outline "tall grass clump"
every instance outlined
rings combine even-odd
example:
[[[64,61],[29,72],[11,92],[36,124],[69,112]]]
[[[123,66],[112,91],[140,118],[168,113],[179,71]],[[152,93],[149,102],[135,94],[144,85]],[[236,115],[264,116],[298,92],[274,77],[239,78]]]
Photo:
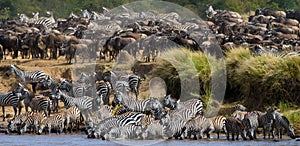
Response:
[[[251,56],[249,49],[238,48],[227,52],[226,56],[226,61],[228,77],[228,85],[227,92],[230,96],[238,100],[242,100],[246,101],[249,106],[265,106],[265,104],[271,105],[272,104],[278,105],[280,101],[283,101],[299,103],[300,99],[300,57],[296,56],[284,57],[285,58],[278,56],[269,54],[265,54],[260,56]]]
[[[173,49],[162,54],[153,68],[150,74],[154,77],[159,77],[163,79],[166,83],[167,87],[167,94],[172,94],[175,98],[179,98],[184,101],[190,98],[201,98],[206,105],[209,101],[211,96],[215,96],[210,93],[214,87],[211,82],[213,77],[218,74],[219,69],[212,69],[211,66],[218,68],[220,63],[212,56],[207,55],[202,52],[193,52],[186,49],[179,48],[177,49]]]

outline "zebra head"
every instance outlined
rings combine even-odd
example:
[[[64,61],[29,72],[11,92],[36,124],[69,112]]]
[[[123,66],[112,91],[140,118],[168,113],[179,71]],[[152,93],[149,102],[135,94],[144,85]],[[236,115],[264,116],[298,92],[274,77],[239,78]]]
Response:
[[[44,80],[42,82],[43,86],[47,88],[49,88],[53,82],[54,80],[49,76]]]
[[[80,78],[76,81],[79,83],[84,83],[91,84],[91,80],[92,82],[91,78],[93,77],[91,77],[85,73],[81,73]]]
[[[238,104],[234,106],[234,110],[245,111],[247,110],[247,108],[241,104]]]
[[[72,89],[68,88],[69,87],[73,86],[72,85],[70,82],[63,78],[60,79],[61,82],[58,88],[58,89],[65,90],[68,92]]]
[[[272,121],[273,119],[273,122],[276,118],[276,112],[277,108],[273,107],[275,108],[271,108],[267,111],[266,115],[267,113],[270,117]]]
[[[24,93],[25,92],[28,90],[26,89],[25,88],[21,83],[18,83],[18,85],[14,90],[15,95],[19,98],[21,98],[21,97]]]
[[[176,101],[176,99],[172,98],[170,94],[166,96],[165,97],[162,102],[162,105],[165,107],[167,107],[171,109],[175,109],[177,106],[177,102],[180,100]]]
[[[12,64],[11,64],[8,71],[4,74],[9,77],[11,75],[14,73],[15,69],[16,66]]]

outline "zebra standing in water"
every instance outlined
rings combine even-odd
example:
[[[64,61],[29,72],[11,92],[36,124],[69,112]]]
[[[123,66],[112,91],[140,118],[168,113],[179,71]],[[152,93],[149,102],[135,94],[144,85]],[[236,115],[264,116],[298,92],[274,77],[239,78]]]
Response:
[[[13,119],[10,121],[8,121],[8,132],[16,131],[18,130],[18,126],[22,124],[21,123],[27,119],[27,117],[31,116],[33,113],[34,112],[27,112],[22,114],[21,114],[17,116]]]
[[[248,137],[249,135],[250,140],[256,139],[256,131],[259,125],[258,118],[258,114],[255,112],[248,112],[245,116],[243,120],[242,121],[245,126],[245,131],[247,135]]]
[[[274,139],[274,130],[273,132],[274,128],[275,128],[277,132],[278,139],[281,139],[283,134],[283,129],[285,129],[287,133],[287,135],[293,139],[297,138],[295,136],[295,135],[293,127],[291,126],[289,120],[284,116],[280,113],[276,111],[275,114],[275,120],[272,126],[272,135]]]
[[[15,65],[10,65],[9,69],[6,73],[7,76],[9,76],[13,74],[14,73],[17,77],[18,80],[22,83],[30,83],[32,85],[32,89],[35,94],[36,92],[36,88],[37,84],[41,82],[46,79],[47,76],[46,76],[45,72],[41,71],[35,71],[27,72],[21,69]]]
[[[21,106],[21,102],[18,93],[16,93],[16,89],[14,89],[14,90],[4,94],[0,94],[0,106],[2,106],[3,117],[3,121],[5,121],[6,116],[5,111],[5,106],[13,106],[14,114],[14,118],[16,117],[17,113],[17,106],[19,110],[19,113],[18,114],[20,115],[22,107]]]
[[[266,113],[262,113],[258,115],[259,128],[260,127],[264,128],[263,129],[264,140],[266,137],[266,130],[268,130],[268,137],[270,138],[271,127],[274,122],[276,118],[275,114],[276,110],[276,108],[270,108]]]
[[[56,133],[62,133],[64,126],[64,120],[61,114],[56,114],[54,115],[53,115],[49,117],[44,118],[39,125],[38,134],[41,134],[45,127],[49,128],[48,129],[48,134],[50,134],[52,129],[52,127],[56,127],[57,129]],[[44,132],[47,133],[47,131]]]
[[[110,117],[103,120],[99,123],[96,125],[92,123],[87,124],[88,126],[87,130],[88,132],[88,138],[100,138],[100,137],[104,138],[104,135],[108,133],[113,127],[123,127],[132,124],[137,124],[141,119],[144,115],[145,114],[139,113],[131,113],[128,115],[116,117]]]
[[[80,112],[78,108],[75,106],[73,106],[69,108],[62,112],[62,117],[63,117],[65,122],[64,123],[65,132],[66,134],[68,127],[69,129],[69,123],[70,125],[70,132],[72,132],[72,126],[74,122],[76,125],[77,131],[79,128]]]
[[[31,128],[34,133],[38,133],[38,127],[42,119],[46,118],[46,114],[43,112],[39,112],[35,113],[31,114],[33,115],[28,116],[26,120],[23,121],[20,127],[20,134],[22,134],[26,132],[27,132],[27,128]]]
[[[241,134],[242,138],[245,140],[246,140],[245,133],[244,131],[245,127],[241,120],[237,119],[233,117],[226,117],[225,123],[226,131],[227,129],[226,137],[227,135],[227,140],[229,140],[229,136],[231,132],[232,135],[232,139],[234,142],[235,138],[235,133],[236,135],[236,140],[240,139],[239,138],[239,134]]]
[[[227,133],[226,129],[225,124],[226,117],[220,115],[220,116],[213,117],[212,120],[214,127],[214,132],[218,133],[217,134],[217,138],[219,139],[219,134],[222,129],[223,129],[225,133]]]

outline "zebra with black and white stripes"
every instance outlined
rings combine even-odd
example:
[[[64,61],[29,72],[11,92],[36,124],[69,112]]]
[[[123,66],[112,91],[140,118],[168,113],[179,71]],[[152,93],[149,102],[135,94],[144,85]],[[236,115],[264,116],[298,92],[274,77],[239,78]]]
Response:
[[[212,116],[212,120],[214,127],[214,132],[217,133],[217,137],[219,140],[219,135],[222,130],[226,133],[227,133],[226,129],[225,124],[226,117],[221,115],[213,117]]]
[[[120,92],[118,91],[116,91],[114,99],[114,102],[118,104],[119,103],[121,103],[123,106],[131,111],[138,112],[142,112],[147,114],[153,112],[161,112],[162,110],[161,111],[162,106],[158,100],[158,99],[151,98],[143,100],[137,100],[126,96]]]
[[[20,115],[22,107],[21,106],[21,101],[18,94],[17,94],[15,90],[17,89],[12,90],[14,91],[10,91],[4,94],[0,94],[0,106],[2,106],[3,117],[3,121],[5,121],[6,116],[5,111],[5,106],[13,106],[14,114],[14,118],[16,117],[17,113],[17,107],[19,110],[18,114]]]
[[[98,96],[102,96],[104,106],[105,105],[109,105],[109,97],[112,90],[112,86],[111,86],[110,82],[102,80],[98,82],[97,83],[97,94]]]
[[[104,135],[108,133],[114,127],[123,127],[132,124],[137,124],[141,119],[144,115],[144,114],[138,112],[134,112],[132,113],[127,115],[115,117],[110,117],[103,120],[99,123],[97,124],[93,124],[93,121],[92,121],[88,124],[86,129],[88,132],[88,138],[103,138],[104,140]]]
[[[287,133],[287,135],[293,139],[297,138],[295,136],[294,130],[288,119],[283,115],[280,113],[276,111],[275,114],[275,118],[274,122],[272,126],[272,133],[273,139],[274,137],[274,132],[273,130],[276,129],[277,133],[278,139],[281,139],[283,134],[283,128]]]
[[[244,140],[246,140],[245,133],[245,127],[243,123],[240,119],[236,119],[235,117],[229,116],[231,117],[226,117],[225,124],[226,129],[227,131],[226,136],[228,141],[230,138],[230,133],[232,134],[232,138],[231,138],[234,142],[235,138],[235,134],[236,135],[236,139],[237,141],[239,139],[239,135],[241,135]]]
[[[117,138],[124,139],[142,139],[143,130],[142,126],[138,125],[135,125],[132,124],[128,125],[120,127],[113,127],[108,133],[103,136],[105,139],[106,140],[112,140]]]
[[[58,100],[55,95],[56,92],[58,87],[58,82],[53,78],[49,76],[43,81],[43,83],[44,87],[48,88],[52,91],[51,92],[50,96],[52,101],[53,106],[53,110],[54,112],[58,112]]]
[[[22,134],[26,132],[27,132],[27,128],[31,128],[28,130],[31,131],[31,129],[34,133],[38,133],[38,127],[42,119],[46,118],[47,117],[45,113],[43,112],[39,112],[35,113],[31,114],[33,115],[28,116],[26,120],[23,121],[20,127],[20,134]]]
[[[32,84],[32,89],[34,93],[36,92],[36,88],[37,84],[41,82],[46,79],[47,76],[46,76],[45,72],[41,71],[34,71],[28,72],[21,69],[18,66],[11,64],[8,71],[5,74],[8,76],[15,74],[19,82],[24,83],[28,83]]]
[[[165,129],[163,128],[165,128],[162,124],[158,123],[151,123],[145,127],[145,130],[142,135],[143,139],[151,140],[158,139],[163,139],[165,138],[165,134],[164,133]]]
[[[185,136],[189,137],[190,139],[192,134],[194,135],[194,139],[198,139],[198,138],[202,139],[203,137],[204,131],[206,134],[208,139],[210,138],[210,134],[214,131],[214,126],[212,120],[213,119],[207,118],[201,115],[197,115],[197,116],[190,120],[186,123]]]
[[[256,139],[257,138],[256,136],[256,132],[259,125],[258,118],[258,114],[255,112],[248,112],[245,116],[243,120],[242,121],[245,127],[245,131],[247,135],[248,137],[249,135],[250,140]]]
[[[64,123],[65,132],[66,134],[68,127],[69,129],[69,124],[70,126],[70,132],[72,132],[73,123],[77,124],[76,125],[77,130],[79,129],[80,115],[80,110],[75,106],[73,106],[69,108],[62,112],[62,117],[63,117],[65,122]]]
[[[41,29],[41,28],[45,30],[44,31],[47,33],[51,31],[50,30],[54,27],[56,22],[53,15],[53,12],[47,11],[46,13],[46,17],[41,17],[37,20],[34,23],[35,26]]]
[[[82,84],[74,84],[70,82],[65,79],[61,78],[61,82],[58,88],[58,89],[68,91],[66,92],[71,94],[70,95],[77,98],[77,97],[81,97],[85,96],[85,95],[88,90],[88,88],[91,86],[86,86]]]
[[[136,99],[138,99],[139,89],[139,87],[143,78],[144,81],[146,78],[143,74],[142,77],[139,76],[135,74],[133,74],[128,77],[128,82],[130,90],[130,91],[134,93],[136,97]]]
[[[16,131],[20,128],[19,127],[22,123],[23,122],[27,119],[27,117],[32,115],[34,113],[32,112],[26,112],[17,116],[13,119],[9,121],[8,122],[8,132],[11,132]]]
[[[64,126],[64,119],[62,115],[60,114],[56,114],[49,117],[45,117],[47,118],[42,119],[39,125],[38,134],[41,134],[43,132],[44,128],[46,128],[47,126],[48,134],[50,134],[52,129],[53,128],[55,127],[57,131],[55,132],[61,134],[62,133]],[[45,129],[45,134],[47,134],[47,132]]]
[[[84,116],[86,119],[87,120],[91,118],[91,114],[96,111],[100,109],[100,105],[102,96],[94,98],[87,96],[80,97],[76,98],[69,96],[62,92],[63,91],[58,90],[58,91],[57,95],[59,99],[61,99],[64,103],[66,108],[68,108],[75,105],[76,106],[77,106],[80,111]]]
[[[272,125],[274,122],[276,118],[275,114],[276,110],[276,108],[271,108],[266,112],[258,115],[259,128],[260,127],[264,128],[263,129],[264,140],[266,137],[266,132],[268,129],[268,137],[270,138],[271,129]]]

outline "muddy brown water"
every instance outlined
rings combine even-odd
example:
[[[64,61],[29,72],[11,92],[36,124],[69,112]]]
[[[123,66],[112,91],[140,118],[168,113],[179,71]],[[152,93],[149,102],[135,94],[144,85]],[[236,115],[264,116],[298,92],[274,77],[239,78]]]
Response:
[[[98,145],[96,146],[103,145],[107,145],[111,146],[120,145],[144,145],[167,146],[175,146],[180,145],[178,146],[186,145],[190,146],[207,145],[227,145],[236,146],[247,145],[251,146],[255,145],[260,146],[300,146],[300,141],[296,141],[295,139],[290,139],[286,138],[277,142],[273,140],[264,140],[260,137],[255,141],[249,141],[251,140],[243,141],[242,140],[236,141],[229,141],[225,140],[225,137],[221,137],[221,139],[217,140],[214,138],[210,140],[160,140],[156,141],[152,140],[127,140],[109,141],[105,141],[98,139],[89,139],[83,134],[64,134],[58,135],[54,134],[46,135],[7,135],[1,132],[0,137],[0,145],[6,146],[15,145],[22,145],[26,146],[31,145],[41,145],[46,146],[51,145],[58,145],[62,146],[66,145],[68,146],[70,145],[74,146],[85,145],[91,146]]]

